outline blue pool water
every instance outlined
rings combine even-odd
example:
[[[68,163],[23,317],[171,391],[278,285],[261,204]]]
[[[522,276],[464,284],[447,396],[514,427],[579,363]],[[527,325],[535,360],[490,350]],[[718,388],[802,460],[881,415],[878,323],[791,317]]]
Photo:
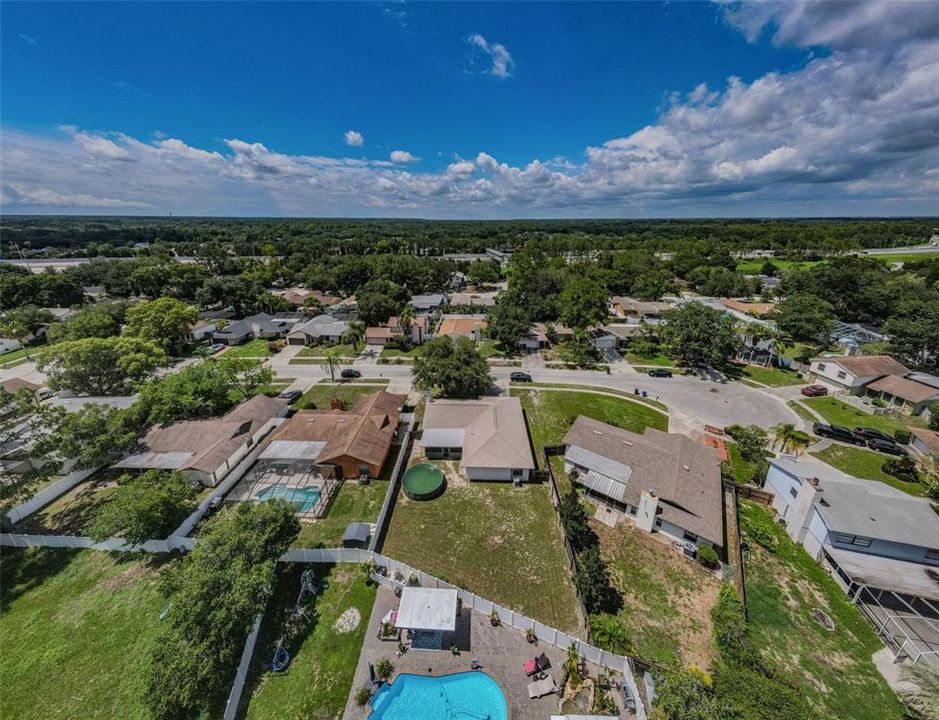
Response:
[[[298,512],[306,512],[315,506],[319,500],[321,493],[320,489],[316,487],[310,488],[290,488],[282,485],[278,485],[265,488],[256,494],[255,498],[261,501],[265,501],[277,499],[285,500],[295,506]]]
[[[399,675],[390,685],[383,686],[373,697],[370,702],[372,710],[369,720],[507,720],[508,712],[504,695],[494,680],[480,670],[437,677],[431,677],[408,674]]]

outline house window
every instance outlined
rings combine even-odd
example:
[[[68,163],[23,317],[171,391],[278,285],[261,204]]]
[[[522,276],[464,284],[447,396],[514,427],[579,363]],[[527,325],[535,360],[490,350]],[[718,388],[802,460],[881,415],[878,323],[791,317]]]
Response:
[[[847,374],[845,371],[840,371],[836,374],[839,379],[843,379],[846,378]]]
[[[637,514],[637,508],[634,506],[629,505],[628,509],[630,514],[634,516]]]
[[[662,520],[660,519],[656,519],[654,524],[656,528],[660,528],[662,525]]]
[[[523,470],[521,469],[512,469],[511,473],[513,479],[516,478],[522,478],[523,476]]]
[[[798,492],[796,488],[794,487],[790,487],[790,495],[794,498],[798,497]]]
[[[939,560],[939,549],[928,549],[925,555],[926,559],[933,560]]]
[[[838,533],[837,538],[840,543],[853,545],[861,547],[870,547],[872,542],[871,538],[849,534]]]
[[[695,534],[686,530],[683,533],[683,539],[690,542],[697,543],[699,537]]]
[[[824,363],[819,363],[818,366],[818,370],[820,371],[824,371],[826,368],[826,364]]]

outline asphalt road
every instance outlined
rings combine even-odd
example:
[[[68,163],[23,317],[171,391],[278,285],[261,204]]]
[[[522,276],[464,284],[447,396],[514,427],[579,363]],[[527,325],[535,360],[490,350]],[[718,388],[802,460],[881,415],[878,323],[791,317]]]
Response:
[[[646,391],[649,397],[665,403],[670,409],[686,413],[701,423],[722,426],[734,423],[759,425],[767,428],[787,421],[799,425],[800,419],[785,403],[785,399],[738,382],[722,382],[691,376],[676,375],[670,378],[654,378],[638,373],[607,373],[598,371],[555,369],[526,369],[535,382],[578,384],[603,387],[631,393],[637,388]],[[409,365],[385,365],[358,363],[354,367],[361,372],[363,378],[410,378]],[[324,378],[324,367],[317,365],[277,365],[278,374],[288,377],[319,379]],[[500,386],[505,387],[511,372],[520,370],[513,367],[493,367],[490,372]]]

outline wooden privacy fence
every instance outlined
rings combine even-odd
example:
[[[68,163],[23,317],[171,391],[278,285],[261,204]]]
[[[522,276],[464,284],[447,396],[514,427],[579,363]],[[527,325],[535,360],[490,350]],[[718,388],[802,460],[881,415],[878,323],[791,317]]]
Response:
[[[735,489],[738,496],[745,498],[766,506],[772,506],[774,494],[751,485],[736,485]]]

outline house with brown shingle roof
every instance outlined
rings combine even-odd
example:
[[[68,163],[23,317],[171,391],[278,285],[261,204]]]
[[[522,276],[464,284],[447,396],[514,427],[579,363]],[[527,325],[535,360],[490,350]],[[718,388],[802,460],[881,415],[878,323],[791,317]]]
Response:
[[[460,459],[460,470],[471,480],[502,481],[527,481],[535,466],[526,423],[519,399],[514,397],[500,398],[486,398],[475,400],[436,399],[426,404],[422,426],[422,434],[420,442],[426,456],[433,459]]]
[[[939,387],[934,386],[917,381],[915,374],[907,377],[892,375],[885,376],[867,385],[865,389],[868,396],[879,397],[891,407],[905,413],[920,415],[924,409],[932,403],[939,402]]]
[[[382,391],[360,396],[351,410],[343,410],[340,404],[328,409],[300,410],[278,428],[261,457],[269,459],[292,460],[303,459],[317,464],[335,466],[340,478],[355,478],[364,475],[374,478],[378,477],[387,458],[397,432],[401,408],[407,397]]]
[[[474,341],[479,341],[487,327],[487,320],[485,315],[479,314],[460,315],[452,314],[444,314],[441,319],[435,333],[436,337],[450,336],[455,337],[465,337]]]
[[[177,470],[188,478],[208,487],[216,486],[278,422],[287,412],[288,402],[284,399],[258,395],[240,404],[221,417],[178,422],[151,429],[140,442],[137,451],[114,465],[119,468],[142,471],[152,469]]]
[[[874,381],[887,376],[903,377],[911,373],[911,370],[895,359],[886,355],[868,356],[824,357],[814,358],[810,364],[810,372],[814,375],[817,382],[837,391],[843,391],[853,394],[861,394],[864,386]]]
[[[576,474],[578,483],[592,496],[609,506],[619,509],[640,528],[650,532],[660,532],[678,540],[720,547],[724,545],[723,523],[724,509],[719,457],[716,451],[683,435],[648,428],[640,435],[580,415],[563,439],[566,449],[564,457],[565,471]]]

